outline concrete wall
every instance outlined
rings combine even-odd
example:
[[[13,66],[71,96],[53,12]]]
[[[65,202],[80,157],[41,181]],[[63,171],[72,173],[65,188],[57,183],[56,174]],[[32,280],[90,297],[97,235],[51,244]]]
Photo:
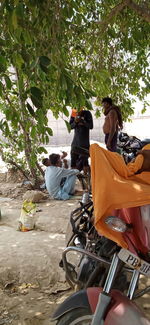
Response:
[[[70,134],[68,131],[66,125],[62,117],[57,120],[54,118],[51,112],[50,111],[48,115],[49,123],[49,127],[51,127],[53,131],[53,137],[50,137],[50,143],[48,144],[57,146],[66,145],[66,146],[70,145],[74,134],[74,130],[72,130]],[[94,122],[94,126],[93,130],[90,131],[90,136],[91,140],[102,142],[104,141],[104,137],[102,131],[102,127],[104,119],[102,118],[97,119],[94,117],[94,113],[92,113],[93,118]],[[64,117],[65,120],[69,121],[69,118]]]
[[[146,138],[150,138],[150,116],[146,115],[148,116],[142,116],[135,118],[133,118],[132,123],[128,122],[129,123],[125,123],[124,127],[124,131],[128,133],[130,135],[134,135],[139,138],[142,139]]]
[[[49,120],[49,125],[53,130],[53,137],[50,137],[50,141],[49,145],[60,146],[69,146],[71,143],[73,137],[74,131],[72,130],[70,134],[69,134],[64,121],[63,118],[58,118],[60,119],[56,120],[55,119],[50,111],[48,116]],[[130,135],[134,135],[141,139],[148,138],[150,138],[150,116],[140,116],[138,117],[134,117],[132,118],[132,122],[128,122],[124,123],[124,126],[123,131],[128,133]],[[104,117],[103,117],[96,119],[94,115],[94,113],[92,113],[94,124],[94,128],[90,132],[90,139],[93,141],[104,142],[104,137],[103,133],[102,128],[104,121]],[[65,119],[70,120],[65,117]]]
[[[73,129],[69,134],[66,125],[64,121],[65,120],[69,121],[69,118],[62,116],[57,121],[50,110],[48,114],[49,123],[49,127],[51,127],[53,131],[53,135],[50,139],[49,144],[51,146],[70,146],[73,137],[74,131]],[[123,131],[128,133],[130,135],[134,135],[142,139],[146,138],[150,138],[150,115],[146,115],[148,116],[143,116],[133,117],[131,122],[124,123],[124,126]],[[104,122],[104,117],[103,117],[96,119],[93,111],[92,113],[94,124],[94,128],[90,132],[90,139],[93,141],[97,141],[103,143],[104,141],[104,136],[102,131],[102,127]]]

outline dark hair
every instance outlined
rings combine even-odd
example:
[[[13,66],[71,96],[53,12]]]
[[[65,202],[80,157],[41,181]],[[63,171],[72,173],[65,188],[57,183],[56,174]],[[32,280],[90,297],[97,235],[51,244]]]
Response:
[[[59,158],[60,160],[60,155],[58,154],[52,153],[54,154],[52,154],[49,156],[50,162],[53,166],[56,166],[58,162]]]
[[[110,104],[111,106],[112,104],[112,99],[110,97],[106,97],[102,99],[102,103],[106,102]]]
[[[49,159],[48,158],[44,158],[42,161],[42,163],[43,165],[48,166],[49,164]]]

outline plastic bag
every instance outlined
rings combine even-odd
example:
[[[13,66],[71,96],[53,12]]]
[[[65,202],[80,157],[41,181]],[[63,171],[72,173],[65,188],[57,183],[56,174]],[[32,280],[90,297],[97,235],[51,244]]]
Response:
[[[21,212],[19,220],[19,225],[18,230],[25,232],[28,231],[33,230],[35,226],[36,216],[36,204],[30,201],[30,202],[25,200],[23,203],[21,210]]]

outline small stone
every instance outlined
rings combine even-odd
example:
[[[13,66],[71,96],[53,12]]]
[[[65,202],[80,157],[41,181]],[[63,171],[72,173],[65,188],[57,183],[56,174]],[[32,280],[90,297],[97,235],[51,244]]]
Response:
[[[36,203],[41,201],[47,199],[47,195],[46,195],[40,191],[28,190],[23,196],[23,200],[25,200],[30,201]]]

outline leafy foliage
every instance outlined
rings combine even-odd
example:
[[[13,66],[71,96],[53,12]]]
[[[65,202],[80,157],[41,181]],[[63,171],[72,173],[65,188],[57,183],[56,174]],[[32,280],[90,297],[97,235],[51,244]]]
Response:
[[[143,101],[143,112],[147,107],[146,97],[150,91],[149,47],[150,43],[150,6],[147,0],[122,1],[116,0],[59,0],[3,0],[0,5],[0,44],[1,48],[0,61],[0,109],[3,115],[0,124],[0,128],[7,143],[1,142],[1,149],[3,153],[3,158],[8,162],[8,156],[4,146],[8,146],[16,158],[19,152],[25,152],[26,161],[22,163],[23,168],[28,167],[32,176],[36,179],[38,162],[37,164],[38,155],[45,152],[43,145],[49,143],[49,137],[52,136],[52,131],[48,126],[47,111],[51,110],[56,118],[62,113],[68,118],[67,106],[78,107],[84,106],[92,110],[91,98],[96,96],[98,105],[100,105],[102,97],[110,95],[120,105],[125,119],[133,113],[133,95]],[[65,120],[66,125],[69,132],[69,123]],[[97,110],[96,115],[99,116],[101,110]]]

